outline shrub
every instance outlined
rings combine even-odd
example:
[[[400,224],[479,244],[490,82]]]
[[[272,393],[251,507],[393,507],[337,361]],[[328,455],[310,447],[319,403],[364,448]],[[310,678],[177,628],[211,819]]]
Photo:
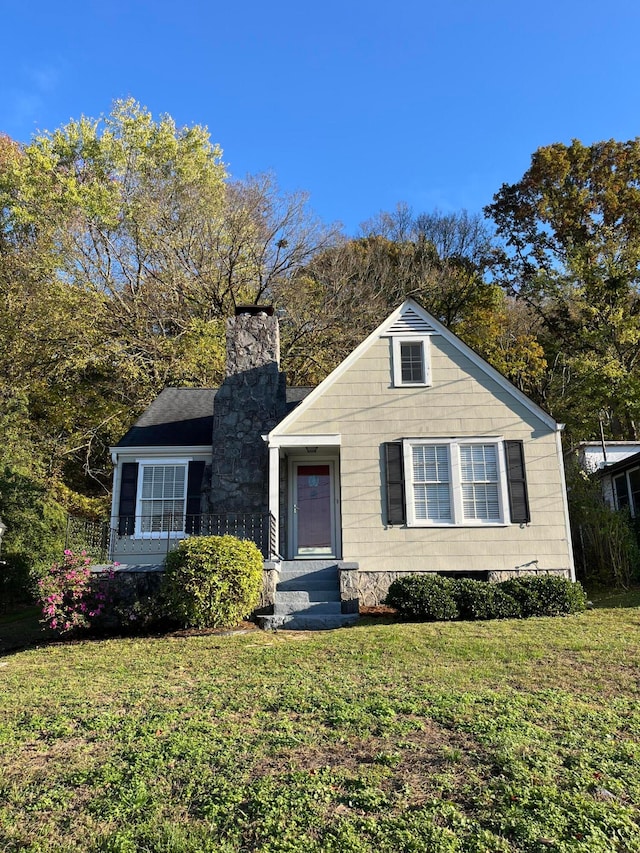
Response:
[[[568,465],[566,473],[573,544],[577,570],[580,577],[592,583],[627,588],[640,577],[640,552],[637,522],[630,518],[628,510],[618,511],[611,508],[603,498],[602,485],[597,473],[587,473],[578,466],[577,461]]]
[[[408,575],[398,579],[390,585],[386,603],[400,611],[402,615],[427,621],[451,620],[459,617],[458,608],[453,593],[453,585],[451,581],[434,574]]]
[[[109,603],[110,597],[109,583],[113,576],[113,571],[94,575],[89,568],[91,561],[84,551],[78,556],[70,550],[65,550],[62,562],[53,564],[46,575],[38,581],[38,598],[42,613],[42,622],[51,629],[61,634],[92,627],[103,615]]]
[[[168,554],[165,561],[163,595],[170,614],[187,627],[231,627],[253,611],[258,603],[262,587],[263,563],[260,551],[253,542],[240,540],[230,535],[220,536],[198,537],[182,540],[176,549]]]
[[[452,580],[454,587],[454,594],[458,607],[461,619],[476,620],[484,620],[506,618],[517,618],[521,616],[521,607],[516,599],[505,590],[501,584],[493,584],[485,581],[466,579]]]
[[[560,577],[548,576],[531,576],[513,579],[496,584],[470,579],[451,579],[429,574],[406,576],[395,581],[390,586],[386,603],[396,608],[403,616],[429,621],[453,619],[487,620],[491,619],[565,615],[584,611],[586,606],[586,596],[581,585]]]
[[[7,528],[2,544],[1,558],[6,564],[0,574],[0,610],[34,598],[34,591],[37,597],[37,579],[45,575],[53,561],[57,559],[65,546],[65,515],[62,507],[53,500],[44,485],[32,474],[23,472],[7,465],[0,465],[0,515]]]
[[[523,617],[563,615],[585,611],[586,606],[586,595],[580,583],[573,583],[566,578],[550,576],[530,576],[505,581],[499,585],[504,591],[519,602]]]

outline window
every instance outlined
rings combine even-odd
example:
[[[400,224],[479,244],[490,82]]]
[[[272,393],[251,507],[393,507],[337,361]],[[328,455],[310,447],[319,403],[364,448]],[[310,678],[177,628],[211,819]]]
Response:
[[[187,464],[143,464],[138,481],[138,500],[139,514],[136,520],[136,533],[145,536],[150,536],[183,532],[185,524],[185,510],[187,475]]]
[[[429,339],[426,337],[418,339],[409,339],[393,338],[393,376],[394,386],[424,386],[430,384],[429,356]]]
[[[400,345],[401,367],[401,378],[403,384],[410,383],[424,383],[424,362],[423,347],[421,343],[401,342]]]
[[[629,494],[626,474],[621,475],[613,479],[616,508],[618,509],[622,509],[629,506]]]
[[[615,500],[615,505],[617,509],[623,509],[628,507],[632,517],[637,517],[640,513],[640,469],[637,468],[617,476],[613,479],[613,483]]]
[[[628,473],[629,488],[631,499],[631,510],[634,517],[638,514],[638,509],[640,509],[640,469],[635,469]]]
[[[497,453],[497,446],[493,444],[459,444],[461,481],[463,505],[463,515],[465,520],[500,521],[501,517],[499,497],[499,487]]]
[[[449,449],[447,445],[415,445],[411,447],[412,453],[413,488],[415,520],[445,521],[452,522],[450,483]]]
[[[407,522],[409,526],[504,524],[506,511],[509,503],[502,441],[481,439],[445,439],[441,440],[404,440],[404,468],[407,481]]]
[[[118,507],[118,536],[149,538],[197,534],[200,530],[201,514],[201,502],[205,461],[173,457],[169,459],[157,458],[121,462]]]

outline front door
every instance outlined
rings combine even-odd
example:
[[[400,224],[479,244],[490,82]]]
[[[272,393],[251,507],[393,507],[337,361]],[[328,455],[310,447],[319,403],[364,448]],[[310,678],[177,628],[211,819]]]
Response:
[[[334,480],[333,478],[334,468],[333,462],[328,461],[319,463],[295,462],[293,466],[293,504],[292,511],[293,549],[295,557],[336,556]]]

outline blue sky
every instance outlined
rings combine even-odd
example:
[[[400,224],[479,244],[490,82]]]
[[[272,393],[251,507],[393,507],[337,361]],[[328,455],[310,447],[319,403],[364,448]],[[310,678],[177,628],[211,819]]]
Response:
[[[275,0],[216,4],[199,0],[109,0],[5,2],[0,19],[3,74],[0,83],[0,131],[25,142],[38,130],[51,130],[82,114],[94,117],[109,111],[113,99],[132,96],[155,114],[170,113],[178,124],[204,124],[224,151],[224,159],[234,176],[273,170],[284,190],[308,190],[314,210],[326,221],[341,221],[347,233],[355,235],[361,222],[403,200],[418,211],[480,211],[504,182],[516,182],[528,167],[532,152],[541,145],[578,138],[587,143],[610,138],[625,140],[640,135],[640,4],[633,0],[606,4],[592,0],[540,0],[536,4],[510,0],[397,0],[326,0],[321,4]]]

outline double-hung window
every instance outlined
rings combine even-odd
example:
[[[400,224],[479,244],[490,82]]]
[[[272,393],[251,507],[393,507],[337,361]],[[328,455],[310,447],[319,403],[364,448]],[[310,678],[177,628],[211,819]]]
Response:
[[[501,512],[499,496],[498,457],[498,446],[494,444],[477,444],[458,444],[460,463],[460,477],[462,496],[463,517],[465,521],[472,520],[491,522],[501,522]]]
[[[635,518],[640,514],[640,468],[637,468],[623,473],[613,479],[615,505],[617,509],[623,509],[628,507],[631,516]]]
[[[429,336],[418,338],[411,338],[393,337],[393,383],[395,387],[410,386],[427,386],[431,384],[430,367]]]
[[[137,505],[139,514],[136,519],[136,534],[144,536],[158,536],[182,533],[185,528],[185,513],[187,489],[187,463],[181,462],[145,463],[140,464],[141,471],[138,481],[138,496]]]
[[[451,482],[449,448],[447,444],[416,444],[411,446],[411,468],[413,476],[413,497],[415,518],[417,522],[426,521],[434,522],[439,521],[452,522]]]
[[[408,440],[404,441],[404,465],[407,482],[407,522],[409,526],[487,525],[504,523],[508,498],[503,448],[500,439],[462,439]]]

